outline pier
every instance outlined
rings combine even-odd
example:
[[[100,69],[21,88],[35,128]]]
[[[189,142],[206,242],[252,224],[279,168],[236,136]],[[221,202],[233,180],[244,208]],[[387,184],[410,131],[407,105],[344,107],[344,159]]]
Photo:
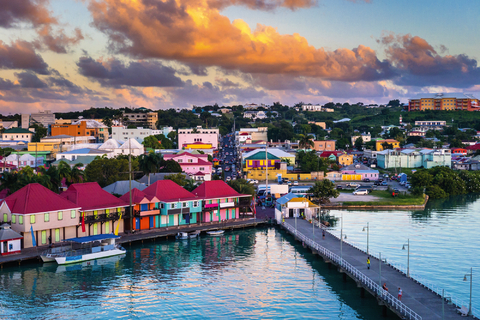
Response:
[[[305,246],[310,248],[313,252],[321,256],[325,262],[330,263],[338,268],[339,272],[343,274],[345,281],[349,277],[357,283],[361,296],[366,291],[377,298],[379,304],[395,313],[402,319],[427,320],[460,319],[466,319],[458,313],[456,306],[428,288],[399,270],[388,264],[347,243],[341,241],[335,236],[327,232],[325,238],[322,237],[322,230],[303,219],[285,219],[281,226]],[[397,299],[398,288],[402,288],[403,294],[401,301]],[[370,269],[367,268],[367,257],[370,257],[371,263]],[[385,282],[389,291],[381,289]]]

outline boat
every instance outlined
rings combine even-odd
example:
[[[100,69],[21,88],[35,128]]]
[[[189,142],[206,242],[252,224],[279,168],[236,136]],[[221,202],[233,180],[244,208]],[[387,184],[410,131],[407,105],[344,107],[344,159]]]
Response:
[[[88,236],[84,237],[67,239],[63,241],[71,243],[69,248],[67,245],[67,249],[63,249],[59,252],[52,252],[45,255],[46,260],[47,259],[55,258],[53,259],[60,265],[79,263],[86,261],[110,257],[125,254],[126,250],[115,242],[116,239],[121,237],[111,234],[102,234],[100,235]]]
[[[207,234],[213,236],[218,236],[223,235],[224,231],[225,230],[217,230],[213,231],[208,231]]]
[[[42,252],[40,256],[43,262],[55,262],[55,258],[60,256],[66,251],[71,250],[71,246],[60,246],[58,247],[52,247],[47,250],[43,252]]]
[[[202,231],[197,230],[189,233],[188,232],[188,236],[191,238],[198,237],[200,236],[200,232]]]
[[[176,238],[177,239],[186,239],[198,237],[200,235],[200,231],[196,230],[198,231],[188,232],[190,233],[185,232],[181,232],[177,233]]]
[[[123,254],[110,257],[99,259],[86,261],[79,263],[63,265],[58,265],[56,268],[56,273],[70,272],[75,271],[80,271],[87,268],[91,268],[95,270],[99,268],[114,268],[120,260],[122,260],[127,254]]]

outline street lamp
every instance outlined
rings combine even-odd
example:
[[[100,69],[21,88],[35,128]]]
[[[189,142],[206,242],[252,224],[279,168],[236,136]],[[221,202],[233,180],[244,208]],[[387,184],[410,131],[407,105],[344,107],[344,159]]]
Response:
[[[467,277],[470,277],[470,294],[469,307],[468,316],[471,316],[472,314],[472,293],[473,275],[473,268],[471,268],[471,270],[469,274],[466,274],[465,273],[463,281],[467,281]]]
[[[381,268],[382,261],[383,262],[387,263],[387,259],[386,258],[382,260],[381,253],[380,251],[379,256],[379,283],[380,287],[382,287],[382,283]]]
[[[405,243],[402,248],[402,250],[405,250],[405,246],[406,247],[408,248],[407,255],[407,277],[410,277],[409,270],[409,251],[410,253],[409,238],[406,245]]]
[[[341,257],[341,266],[343,266],[343,210],[341,213],[341,230],[340,241]]]
[[[369,224],[367,221],[367,226],[362,228],[364,229],[362,230],[363,232],[367,231],[367,255],[369,255]]]

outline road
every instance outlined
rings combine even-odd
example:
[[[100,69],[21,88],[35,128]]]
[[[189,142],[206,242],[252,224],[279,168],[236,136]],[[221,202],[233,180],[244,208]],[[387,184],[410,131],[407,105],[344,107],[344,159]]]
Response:
[[[228,177],[233,178],[233,176],[238,179],[239,175],[238,171],[242,169],[241,168],[237,155],[235,145],[235,140],[233,135],[227,135],[222,138],[221,143],[222,148],[219,155],[219,158],[222,159],[221,166],[225,181]],[[232,168],[232,164],[235,164],[235,172],[233,172]],[[221,176],[221,173],[216,173]],[[228,171],[226,170],[228,166]]]

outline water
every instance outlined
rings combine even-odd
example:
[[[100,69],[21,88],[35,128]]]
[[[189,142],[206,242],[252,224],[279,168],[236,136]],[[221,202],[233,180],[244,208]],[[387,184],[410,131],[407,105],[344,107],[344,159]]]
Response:
[[[381,251],[382,257],[386,257],[388,262],[403,266],[406,271],[408,249],[402,250],[403,245],[410,239],[410,273],[422,278],[444,289],[463,302],[462,304],[468,306],[470,294],[470,277],[464,282],[464,275],[471,272],[469,268],[473,267],[473,307],[480,311],[480,195],[468,195],[450,198],[446,200],[430,201],[425,210],[412,212],[406,211],[343,211],[343,230],[347,237],[345,241],[355,244],[362,249],[366,249],[367,232],[362,230],[369,222],[369,250],[377,256]],[[338,235],[342,224],[339,222],[334,228],[334,233]],[[342,211],[331,211],[332,215],[342,218]]]
[[[302,247],[289,236],[275,228],[260,228],[228,232],[222,237],[203,236],[199,239],[176,241],[165,240],[127,247],[126,257],[97,260],[97,265],[83,266],[29,265],[5,268],[0,273],[0,318],[11,319],[52,319],[108,319],[112,318],[135,319],[180,319],[271,319],[275,318],[354,319],[380,319],[381,309],[374,298],[367,294],[365,298],[360,298],[360,291],[352,280],[345,282],[335,268],[330,268],[321,259]]]

